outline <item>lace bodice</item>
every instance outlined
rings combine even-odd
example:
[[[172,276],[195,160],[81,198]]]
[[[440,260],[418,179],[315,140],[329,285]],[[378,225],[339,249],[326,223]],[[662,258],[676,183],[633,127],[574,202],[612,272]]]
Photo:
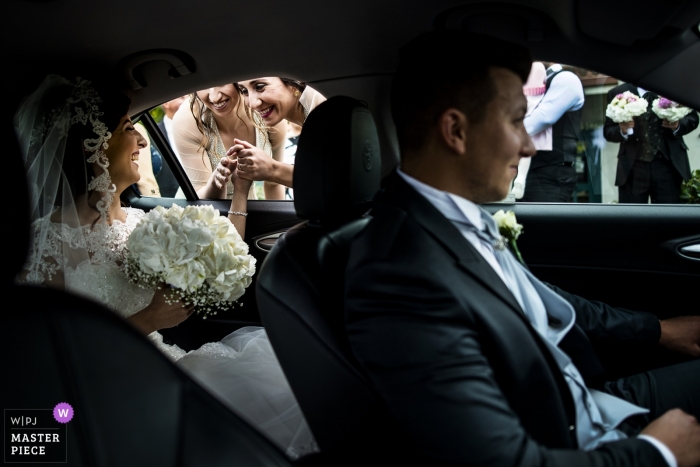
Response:
[[[144,211],[132,208],[123,208],[126,212],[125,222],[114,220],[111,225],[99,224],[72,228],[65,224],[52,223],[48,217],[37,219],[32,226],[32,244],[29,256],[30,260],[25,269],[29,272],[25,280],[29,283],[44,285],[62,286],[68,291],[96,301],[127,319],[150,304],[154,293],[153,289],[144,289],[129,281],[122,268],[127,253],[126,242],[129,236],[138,223],[146,216]],[[178,347],[165,344],[160,333],[154,332],[148,336],[165,354],[176,360],[186,353]]]
[[[100,302],[126,318],[139,311],[149,304],[153,296],[153,290],[142,289],[128,280],[121,267],[126,256],[126,242],[132,230],[146,214],[139,209],[125,208],[127,214],[125,222],[113,221],[111,225],[100,224],[76,227],[51,222],[48,217],[37,219],[32,226],[32,245],[29,258],[27,283],[46,284],[55,283],[56,277],[62,275],[62,282],[66,290]]]

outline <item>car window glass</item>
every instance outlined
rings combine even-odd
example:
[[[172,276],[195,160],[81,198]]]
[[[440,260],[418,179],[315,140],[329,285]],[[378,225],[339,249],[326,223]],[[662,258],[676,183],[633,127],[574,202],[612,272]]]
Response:
[[[648,111],[630,119],[637,124],[630,130],[629,124],[613,122],[606,114],[608,106],[616,96],[627,91],[632,92],[632,99],[639,99],[640,93],[647,91],[613,77],[578,67],[544,62],[535,62],[523,91],[528,99],[528,114],[525,125],[538,151],[527,167],[522,162],[510,198],[522,202],[627,203],[648,203],[655,194],[646,184],[661,184],[668,197],[665,202],[681,202],[682,186],[695,169],[700,169],[700,134],[696,112],[691,109],[684,110],[690,113],[679,121],[677,129],[673,130],[674,122],[669,122],[665,125],[652,109],[654,100],[664,103],[663,96],[648,94]],[[627,112],[609,113],[617,120],[641,111],[633,109],[639,102],[629,107]]]
[[[137,121],[134,126],[144,137],[146,141],[146,147],[141,149],[137,163],[139,167],[140,179],[134,186],[140,196],[153,197],[180,198],[185,200],[185,196],[173,172],[171,159],[163,154],[171,148],[160,148],[154,143],[155,139],[148,131],[141,121]]]

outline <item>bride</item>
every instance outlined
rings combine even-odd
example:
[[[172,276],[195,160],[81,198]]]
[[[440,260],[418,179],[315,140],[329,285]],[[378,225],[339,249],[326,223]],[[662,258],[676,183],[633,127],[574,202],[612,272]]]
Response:
[[[108,88],[98,88],[79,78],[73,82],[58,75],[48,75],[34,93],[24,100],[15,116],[14,125],[22,151],[30,188],[32,222],[32,241],[28,260],[18,281],[59,288],[85,296],[99,302],[126,318],[161,350],[233,410],[251,423],[295,459],[318,449],[262,327],[248,327],[237,330],[219,342],[209,343],[192,352],[186,352],[175,345],[166,345],[157,330],[175,326],[189,317],[194,310],[191,305],[170,301],[163,290],[144,289],[128,281],[122,267],[126,254],[126,239],[145,214],[142,210],[121,207],[119,198],[124,189],[139,180],[138,163],[139,151],[147,142],[135,128],[128,115],[130,100],[125,96]],[[245,225],[246,196],[233,196],[229,218],[243,237]],[[236,193],[247,194],[252,182],[238,177],[235,159],[229,166]]]

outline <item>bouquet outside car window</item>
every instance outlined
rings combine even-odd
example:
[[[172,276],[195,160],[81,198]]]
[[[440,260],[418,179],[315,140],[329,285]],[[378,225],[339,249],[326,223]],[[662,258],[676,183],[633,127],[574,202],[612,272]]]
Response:
[[[648,107],[648,101],[645,99],[636,95],[629,91],[625,91],[624,93],[617,94],[608,105],[606,109],[606,116],[616,123],[620,123],[633,121],[633,118],[643,115],[646,111]],[[633,132],[631,128],[628,134]]]
[[[218,211],[211,205],[181,207],[174,204],[169,209],[159,206],[149,212],[146,216],[134,229],[127,241],[128,252],[125,267],[126,273],[130,280],[144,288],[154,288],[169,285],[172,291],[170,300],[194,304],[198,313],[204,312],[204,318],[216,313],[217,308],[232,305],[240,298],[251,283],[256,261],[248,252],[248,247],[229,220],[219,215]]]
[[[678,103],[664,97],[659,97],[652,102],[652,111],[660,118],[672,123],[678,121],[690,113],[691,109]]]

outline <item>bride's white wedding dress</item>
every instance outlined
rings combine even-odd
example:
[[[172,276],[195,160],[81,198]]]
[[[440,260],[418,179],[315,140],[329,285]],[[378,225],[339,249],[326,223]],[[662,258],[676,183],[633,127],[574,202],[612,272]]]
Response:
[[[315,442],[271,347],[264,329],[257,327],[245,327],[234,332],[218,342],[208,343],[196,350],[187,352],[177,346],[164,343],[160,333],[154,332],[148,336],[158,348],[192,376],[231,409],[245,419],[279,446],[293,459],[318,450]],[[124,208],[127,214],[125,222],[113,221],[112,225],[100,224],[75,228],[62,224],[51,223],[48,217],[37,219],[34,224],[33,254],[39,244],[44,244],[44,254],[26,278],[27,282],[40,284],[50,282],[57,272],[63,272],[65,290],[93,299],[126,318],[145,308],[151,301],[155,291],[141,288],[129,281],[120,266],[124,261],[126,253],[126,241],[134,228],[145,215],[143,211],[131,208]],[[69,248],[86,249],[90,256],[75,267],[60,264]],[[49,232],[46,239],[35,238],[39,231]]]

